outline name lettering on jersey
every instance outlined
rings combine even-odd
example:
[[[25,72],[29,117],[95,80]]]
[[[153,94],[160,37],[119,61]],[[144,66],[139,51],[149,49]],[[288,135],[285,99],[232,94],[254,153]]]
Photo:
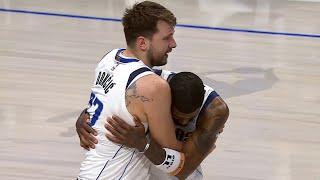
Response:
[[[96,81],[96,85],[101,85],[103,88],[105,92],[106,95],[109,91],[111,89],[115,86],[116,83],[114,83],[112,77],[113,79],[113,75],[108,74],[110,73],[103,72],[99,72],[99,73],[98,77]]]

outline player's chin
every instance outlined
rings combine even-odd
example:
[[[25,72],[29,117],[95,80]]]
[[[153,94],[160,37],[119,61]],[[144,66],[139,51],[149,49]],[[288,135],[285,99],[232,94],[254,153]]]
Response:
[[[167,58],[162,58],[160,62],[159,60],[158,63],[154,66],[162,66],[167,64]]]

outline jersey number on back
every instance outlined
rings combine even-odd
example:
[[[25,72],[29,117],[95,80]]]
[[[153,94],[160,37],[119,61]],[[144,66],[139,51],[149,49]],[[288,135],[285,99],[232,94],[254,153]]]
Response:
[[[92,106],[97,106],[95,111],[94,112],[94,113],[90,122],[90,126],[93,126],[95,124],[99,117],[102,111],[103,107],[103,103],[96,97],[94,93],[91,93],[89,103],[90,107],[88,108],[92,108]]]

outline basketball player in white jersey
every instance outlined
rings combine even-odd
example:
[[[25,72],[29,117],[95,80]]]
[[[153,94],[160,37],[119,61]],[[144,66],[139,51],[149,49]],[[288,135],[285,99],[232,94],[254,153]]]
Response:
[[[186,162],[180,173],[176,175],[179,179],[185,179],[191,172],[192,174],[186,179],[202,179],[202,174],[201,169],[199,166],[202,161],[215,147],[215,143],[217,135],[222,132],[225,123],[228,117],[228,108],[225,103],[213,89],[207,86],[204,87],[205,93],[200,104],[193,104],[195,101],[195,97],[191,97],[190,93],[199,82],[202,84],[202,80],[192,73],[186,73],[186,72],[175,74],[167,71],[155,70],[154,71],[163,78],[168,80],[169,82],[172,93],[172,113],[176,126],[176,135],[178,140],[185,142],[184,145],[183,151],[186,155]],[[136,127],[129,126],[119,118],[115,117],[109,120],[109,123],[106,127],[115,137],[107,135],[109,139],[117,143],[130,147],[141,149],[147,141],[144,137],[144,129],[138,121],[136,121]],[[83,148],[94,148],[94,137],[88,133],[95,133],[86,123],[87,116],[83,112],[77,122],[78,133]],[[150,148],[145,154],[152,162],[156,163],[155,159],[159,158],[161,162],[161,147],[151,142]],[[152,179],[170,179],[174,177],[165,174],[153,166],[150,171]]]
[[[167,9],[159,4],[148,1],[145,1],[134,5],[132,9],[127,9],[122,20],[127,45],[127,49],[115,49],[106,54],[100,62],[95,70],[95,77],[87,111],[90,115],[90,126],[96,130],[98,142],[95,149],[91,149],[85,153],[85,157],[80,167],[79,180],[96,179],[149,179],[149,172],[151,165],[150,161],[142,154],[137,152],[135,148],[128,148],[108,140],[105,135],[108,131],[104,127],[107,117],[114,115],[118,116],[130,125],[134,125],[133,116],[139,118],[144,125],[145,130],[149,129],[151,137],[164,148],[165,156],[169,158],[169,164],[162,162],[159,163],[158,168],[174,175],[178,173],[183,165],[184,161],[184,154],[179,152],[183,146],[175,137],[174,126],[170,112],[171,96],[169,85],[166,81],[154,73],[151,69],[152,66],[160,66],[166,64],[168,55],[171,50],[176,47],[176,43],[173,37],[176,19],[172,13]]]

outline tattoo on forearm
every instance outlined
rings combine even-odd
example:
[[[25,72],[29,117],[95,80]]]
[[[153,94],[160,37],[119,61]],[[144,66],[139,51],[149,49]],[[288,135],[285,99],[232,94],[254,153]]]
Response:
[[[131,103],[132,99],[138,99],[143,102],[150,102],[154,100],[151,98],[146,97],[142,95],[140,95],[138,94],[137,89],[136,82],[134,82],[134,83],[130,85],[126,91],[125,95],[126,101],[126,106],[128,107]]]
[[[195,147],[198,149],[199,153],[206,154],[208,151],[214,144],[216,140],[216,136],[211,132],[205,129],[204,128],[198,136],[196,136],[194,143]]]

